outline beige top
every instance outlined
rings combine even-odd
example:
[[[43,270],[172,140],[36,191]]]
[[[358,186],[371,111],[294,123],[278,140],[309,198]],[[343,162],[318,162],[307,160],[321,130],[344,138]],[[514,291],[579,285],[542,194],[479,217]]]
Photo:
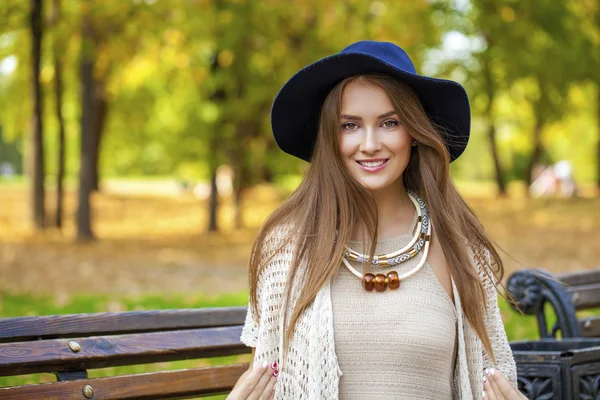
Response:
[[[285,333],[283,313],[291,308],[297,300],[297,293],[293,292],[288,304],[285,295],[289,269],[297,242],[297,227],[293,224],[281,224],[268,233],[264,242],[264,250],[259,257],[260,270],[257,283],[257,307],[260,314],[255,314],[252,307],[248,307],[245,321],[240,338],[247,346],[255,348],[254,363],[258,365],[276,360],[280,366],[279,374],[275,388],[275,400],[339,400],[339,380],[343,375],[338,363],[334,333],[333,312],[331,298],[331,278],[324,284],[313,301],[300,316],[288,348],[288,358],[283,363],[283,337]],[[452,278],[452,290],[457,316],[457,351],[453,391],[455,400],[471,400],[480,398],[485,375],[484,368],[494,368],[507,376],[513,387],[517,387],[517,375],[516,364],[506,334],[498,305],[497,280],[493,274],[489,249],[483,249],[484,261],[475,256],[470,245],[465,243],[473,269],[483,284],[487,306],[481,310],[496,359],[492,361],[477,334],[468,321],[463,311],[461,297],[455,282]],[[307,268],[306,262],[302,262],[300,268]]]
[[[339,399],[453,399],[453,379],[456,360],[457,314],[454,304],[429,264],[425,263],[418,272],[402,282],[399,289],[382,292],[366,292],[362,287],[359,279],[342,264],[332,282],[331,291],[335,345],[335,349],[342,375],[339,384]],[[405,246],[412,237],[407,234],[377,241],[376,254],[388,253]],[[372,267],[372,273],[395,271],[400,275],[412,269],[419,263],[421,253],[412,259],[395,267]],[[366,255],[368,248],[363,249],[361,241],[350,241],[349,247]],[[354,268],[362,273],[362,264],[350,262]]]

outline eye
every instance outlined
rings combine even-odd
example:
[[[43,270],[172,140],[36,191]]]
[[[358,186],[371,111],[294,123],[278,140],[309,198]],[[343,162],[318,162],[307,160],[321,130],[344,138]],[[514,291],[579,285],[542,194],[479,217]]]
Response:
[[[383,123],[383,124],[385,127],[390,128],[397,126],[399,124],[398,121],[394,120],[388,120]],[[391,123],[391,125],[385,125],[388,124]]]
[[[350,122],[342,124],[342,128],[344,129],[351,130],[355,130],[358,125],[354,123]],[[352,126],[354,127],[351,127]]]

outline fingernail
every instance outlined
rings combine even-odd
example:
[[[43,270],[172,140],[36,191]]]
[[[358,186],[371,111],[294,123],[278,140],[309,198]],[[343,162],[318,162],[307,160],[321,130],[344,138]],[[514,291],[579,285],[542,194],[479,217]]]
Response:
[[[488,382],[487,376],[486,378],[485,376],[483,382],[484,384]]]
[[[279,371],[278,370],[274,370],[273,375],[274,377],[278,377]]]
[[[487,367],[485,370],[486,375],[489,375],[490,373],[489,369]]]
[[[482,399],[486,397],[486,394],[484,390],[482,394]]]
[[[495,374],[495,372],[494,368],[491,368],[490,370],[490,374],[493,375]]]
[[[266,368],[268,366],[268,362],[266,361],[265,360],[262,364],[262,368]]]
[[[277,362],[273,362],[271,365],[271,368],[274,370],[276,370],[278,365]]]

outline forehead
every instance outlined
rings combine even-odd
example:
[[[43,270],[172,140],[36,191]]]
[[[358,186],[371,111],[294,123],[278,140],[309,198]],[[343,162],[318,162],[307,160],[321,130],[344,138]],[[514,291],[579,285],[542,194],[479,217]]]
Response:
[[[386,92],[380,87],[367,81],[353,80],[346,85],[342,93],[341,109],[343,114],[351,114],[357,116],[363,116],[367,117],[373,115],[377,115],[394,109],[393,105]]]

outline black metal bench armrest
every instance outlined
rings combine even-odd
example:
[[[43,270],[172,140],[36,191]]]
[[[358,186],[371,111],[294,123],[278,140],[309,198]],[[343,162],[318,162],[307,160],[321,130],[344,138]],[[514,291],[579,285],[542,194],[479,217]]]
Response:
[[[522,270],[512,274],[507,283],[507,290],[514,297],[518,307],[513,304],[509,305],[518,312],[520,307],[524,313],[530,315],[536,315],[538,324],[539,333],[541,338],[556,338],[556,334],[559,329],[563,338],[576,337],[583,337],[579,322],[576,316],[576,310],[571,300],[571,296],[562,284],[550,273],[542,269],[535,268],[528,270]],[[557,318],[555,325],[549,329],[544,310],[545,302],[549,302],[552,306]]]

